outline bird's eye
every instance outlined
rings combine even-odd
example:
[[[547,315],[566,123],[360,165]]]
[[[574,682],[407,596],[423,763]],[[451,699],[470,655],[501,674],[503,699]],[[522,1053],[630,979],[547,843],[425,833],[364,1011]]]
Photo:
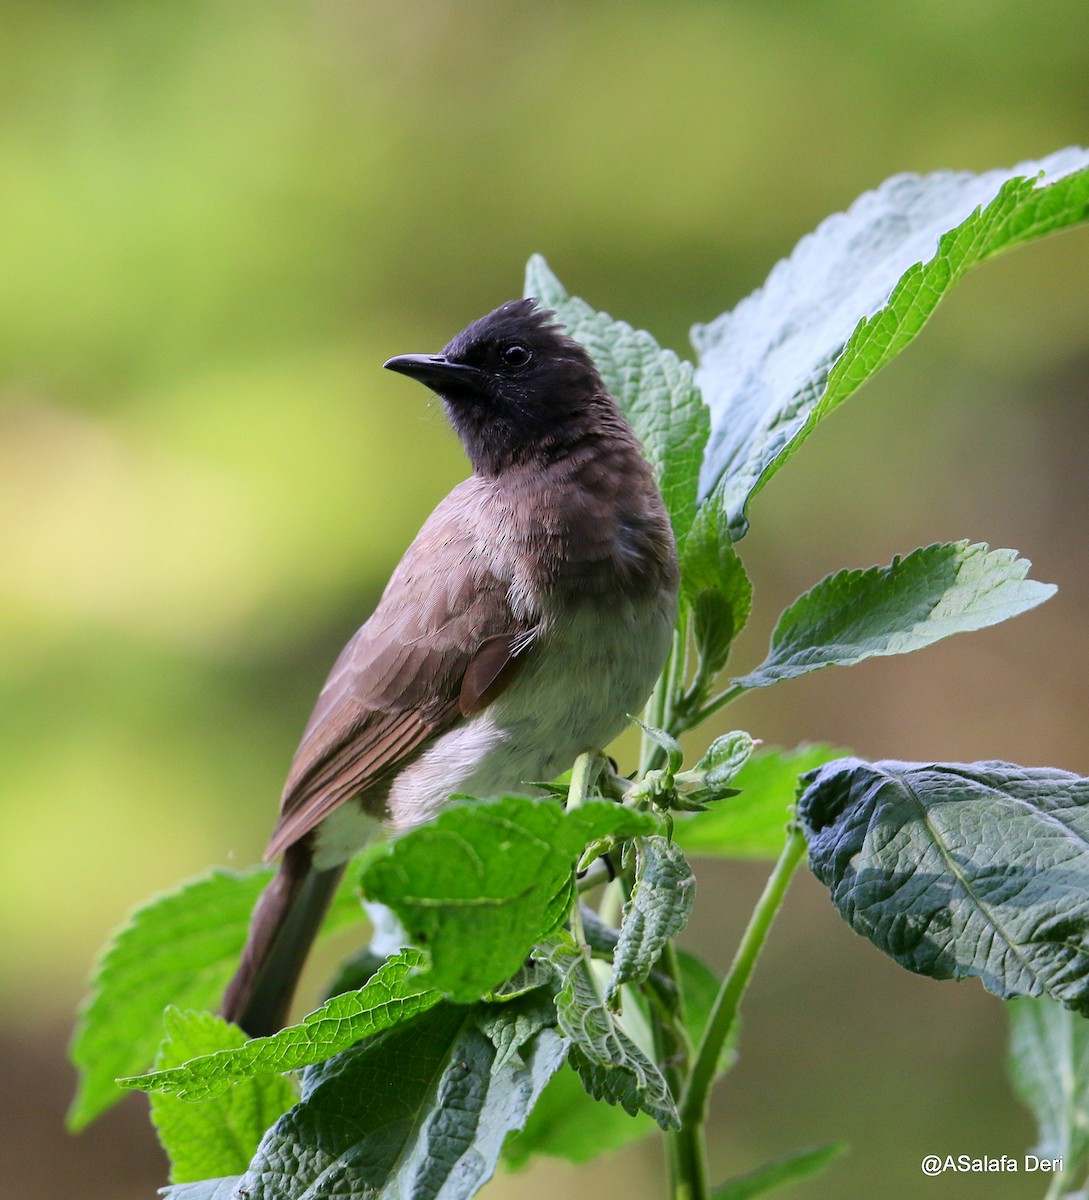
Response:
[[[525,366],[532,357],[531,351],[522,344],[514,343],[504,347],[501,352],[502,361],[507,367],[516,368]]]

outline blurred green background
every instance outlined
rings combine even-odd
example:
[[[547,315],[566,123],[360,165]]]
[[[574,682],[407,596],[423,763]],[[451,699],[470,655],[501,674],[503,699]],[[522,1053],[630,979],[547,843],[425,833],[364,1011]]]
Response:
[[[365,616],[421,519],[466,469],[460,449],[428,395],[379,369],[391,353],[437,350],[464,323],[520,292],[524,259],[540,250],[569,288],[686,354],[688,326],[733,306],[821,218],[896,171],[1005,166],[1089,139],[1089,5],[972,0],[499,4],[495,2],[28,0],[0,4],[0,800],[1,1045],[9,1079],[0,1127],[0,1196],[146,1198],[165,1171],[138,1097],[74,1140],[59,1125],[72,1086],[63,1047],[94,951],[133,903],[213,864],[258,860],[295,742],[334,654]],[[759,605],[737,665],[756,662],[779,609],[832,568],[874,564],[933,540],[965,536],[1020,548],[1060,595],[1018,622],[904,658],[822,673],[750,699],[729,716],[769,743],[827,738],[869,757],[1007,759],[1089,772],[1086,561],[1089,329],[1089,230],[1024,249],[969,276],[914,347],[822,430],[755,504],[744,550]],[[1004,1011],[979,989],[909,977],[848,931],[808,875],[796,885],[749,997],[740,1064],[718,1091],[711,1160],[717,1178],[804,1144],[847,1138],[852,1154],[798,1197],[981,1195],[977,1176],[922,1181],[924,1153],[1021,1154],[1034,1132],[1003,1081]],[[580,1172],[552,1163],[491,1184],[493,1200],[591,1188],[601,1200],[661,1196],[658,1147],[646,1143]],[[723,966],[766,871],[757,865],[707,864],[689,942]],[[1047,1180],[998,1175],[985,1180],[991,1197],[1042,1196]]]

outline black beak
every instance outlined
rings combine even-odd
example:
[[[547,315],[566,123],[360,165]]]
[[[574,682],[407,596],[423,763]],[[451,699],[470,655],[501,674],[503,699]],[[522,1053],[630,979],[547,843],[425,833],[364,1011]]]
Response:
[[[402,355],[390,359],[384,363],[384,367],[415,379],[440,393],[452,386],[473,386],[480,380],[480,373],[477,368],[450,360],[442,355]]]

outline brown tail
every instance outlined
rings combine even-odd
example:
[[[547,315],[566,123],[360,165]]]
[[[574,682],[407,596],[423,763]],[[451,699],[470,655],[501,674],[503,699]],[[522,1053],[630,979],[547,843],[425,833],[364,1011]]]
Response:
[[[284,1026],[296,986],[312,943],[343,874],[343,865],[319,872],[312,869],[310,848],[297,842],[286,850],[278,872],[260,897],[252,919],[248,938],[238,969],[226,991],[221,1010],[223,1017],[239,1025],[250,1037],[268,1036]]]

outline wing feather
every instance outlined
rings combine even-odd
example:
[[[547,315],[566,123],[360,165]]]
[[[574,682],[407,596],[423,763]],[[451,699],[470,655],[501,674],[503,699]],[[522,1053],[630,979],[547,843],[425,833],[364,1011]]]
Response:
[[[482,554],[478,531],[481,513],[480,481],[474,477],[455,489],[432,514],[395,571],[373,615],[343,649],[321,693],[294,758],[283,793],[280,817],[265,856],[271,859],[312,830],[339,805],[358,795],[368,808],[367,792],[374,789],[370,807],[380,810],[386,799],[383,784],[393,772],[423,751],[437,735],[491,703],[511,680],[513,659],[526,653],[535,633],[535,617],[515,617],[508,598],[509,584],[495,572],[495,555]]]

